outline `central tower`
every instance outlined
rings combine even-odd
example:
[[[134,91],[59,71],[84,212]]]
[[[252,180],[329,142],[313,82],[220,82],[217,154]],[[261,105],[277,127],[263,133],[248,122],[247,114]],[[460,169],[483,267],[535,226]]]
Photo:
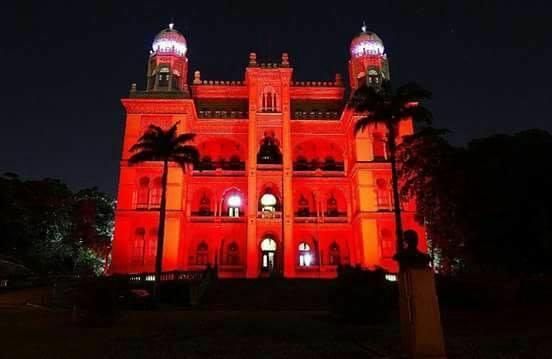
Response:
[[[290,88],[292,73],[287,54],[283,53],[281,63],[257,63],[256,54],[251,52],[245,77],[248,88],[249,111],[248,134],[248,191],[249,195],[247,244],[248,254],[247,277],[256,277],[260,271],[273,271],[291,278],[294,274],[292,255],[293,232],[292,227],[293,216],[292,193],[292,155],[290,125]],[[258,259],[258,242],[271,238],[277,247],[274,263],[269,263],[269,258]],[[262,202],[266,195],[273,195],[277,202],[272,211]]]

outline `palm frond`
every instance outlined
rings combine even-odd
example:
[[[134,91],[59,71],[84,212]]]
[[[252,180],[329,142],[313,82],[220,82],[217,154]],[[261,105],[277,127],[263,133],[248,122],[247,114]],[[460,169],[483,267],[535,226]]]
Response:
[[[149,142],[141,141],[143,142],[138,142],[133,145],[130,149],[131,152],[134,152],[142,150],[148,150],[152,151],[155,150],[156,146],[157,145],[153,142]]]
[[[159,160],[160,156],[158,152],[154,151],[143,150],[132,155],[128,160],[129,164],[135,164],[147,161],[155,161]]]
[[[400,86],[396,91],[393,97],[396,102],[405,104],[411,102],[415,102],[423,100],[431,99],[432,93],[428,90],[424,88],[419,84],[415,82],[409,82],[404,85]]]
[[[375,125],[380,122],[380,119],[375,117],[371,114],[366,115],[368,116],[363,117],[358,120],[357,121],[354,126],[354,133],[357,134],[364,131],[365,129],[371,125]]]
[[[413,122],[418,123],[424,123],[430,125],[433,120],[433,116],[431,111],[423,105],[418,104],[416,105],[403,107],[401,111],[399,116],[403,119],[408,118],[412,118]]]
[[[193,140],[196,136],[194,133],[183,133],[185,134],[181,134],[176,137],[175,142],[178,144],[182,144],[187,143]]]

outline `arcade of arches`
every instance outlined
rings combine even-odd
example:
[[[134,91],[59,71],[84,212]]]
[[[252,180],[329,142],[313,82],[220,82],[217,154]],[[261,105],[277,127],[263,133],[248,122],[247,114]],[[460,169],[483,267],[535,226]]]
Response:
[[[194,62],[186,56],[188,44],[184,36],[172,27],[158,34],[148,61],[147,85],[145,90],[132,89],[128,97],[122,100],[126,113],[126,120],[117,204],[115,234],[111,272],[118,273],[148,272],[154,270],[161,191],[161,164],[150,162],[129,166],[130,149],[151,123],[166,129],[178,121],[178,131],[196,133],[194,144],[200,153],[200,161],[186,173],[176,164],[169,165],[163,270],[203,270],[209,265],[217,268],[220,278],[270,276],[331,278],[336,276],[338,266],[347,264],[370,268],[379,266],[396,271],[396,264],[391,258],[395,251],[395,241],[390,169],[386,147],[386,134],[382,126],[374,126],[357,135],[353,134],[354,123],[361,115],[346,106],[345,92],[353,92],[360,83],[378,87],[390,75],[382,40],[377,35],[364,31],[352,40],[349,62],[350,89],[346,91],[344,80],[339,74],[331,81],[298,81],[293,78],[293,68],[288,54],[282,54],[281,62],[268,64],[257,63],[256,54],[251,53],[241,81],[206,81],[197,70],[189,84],[188,65]],[[423,228],[414,221],[414,203],[402,203],[405,228],[415,229],[422,239],[420,245],[424,250]],[[406,119],[398,128],[401,136],[412,132],[412,122]]]

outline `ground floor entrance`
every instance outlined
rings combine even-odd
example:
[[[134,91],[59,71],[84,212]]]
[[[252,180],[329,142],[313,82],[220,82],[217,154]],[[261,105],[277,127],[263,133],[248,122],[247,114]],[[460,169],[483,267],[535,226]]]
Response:
[[[261,272],[266,275],[268,274],[272,274],[276,272],[278,267],[277,262],[277,244],[275,240],[270,237],[266,237],[268,238],[263,239],[260,246]]]

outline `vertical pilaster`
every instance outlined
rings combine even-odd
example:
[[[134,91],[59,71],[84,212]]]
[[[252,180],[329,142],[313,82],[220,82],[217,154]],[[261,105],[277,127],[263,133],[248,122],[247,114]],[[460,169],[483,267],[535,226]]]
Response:
[[[248,133],[248,149],[247,172],[248,179],[247,208],[246,218],[247,220],[247,247],[246,249],[247,257],[246,278],[252,278],[257,277],[259,272],[259,249],[257,243],[257,233],[256,229],[257,219],[257,174],[256,176],[257,164],[256,157],[258,145],[257,134],[257,121],[256,117],[257,113],[257,84],[254,77],[251,74],[249,67],[246,71],[246,78],[249,90],[249,110]]]
[[[290,85],[292,72],[291,68],[281,69],[281,84],[282,92],[281,96],[282,110],[282,133],[283,139],[282,143],[283,161],[283,219],[283,229],[284,271],[284,277],[295,277],[295,262],[293,236],[293,220],[292,176],[293,172],[292,153],[291,135],[290,112]]]

